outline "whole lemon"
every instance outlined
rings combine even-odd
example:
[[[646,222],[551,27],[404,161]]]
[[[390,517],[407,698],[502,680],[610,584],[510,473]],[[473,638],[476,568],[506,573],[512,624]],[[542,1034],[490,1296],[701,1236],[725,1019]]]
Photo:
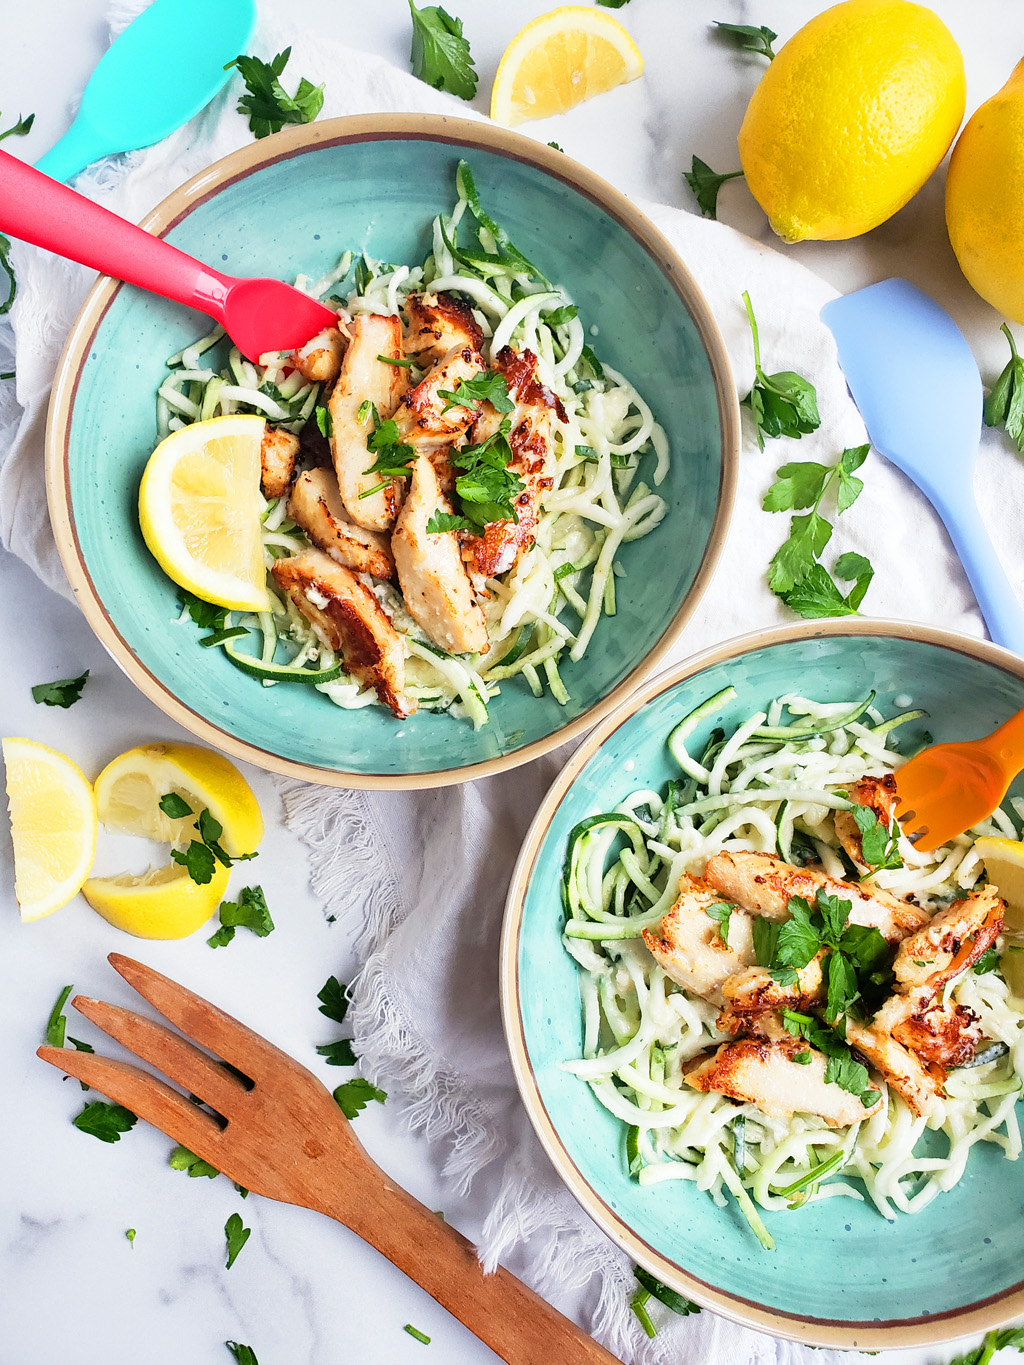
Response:
[[[894,215],[923,185],[944,157],[964,116],[966,87],[962,55],[952,35],[934,12],[909,0],[846,0],[812,19],[786,43],[764,74],[751,99],[739,133],[739,149],[748,187],[767,214],[773,230],[786,241],[847,239],[865,233]]]
[[[1024,323],[1024,61],[1019,62],[1004,87],[977,110],[962,132],[950,160],[946,188],[946,220],[951,244],[966,278],[981,296],[1009,318]]]

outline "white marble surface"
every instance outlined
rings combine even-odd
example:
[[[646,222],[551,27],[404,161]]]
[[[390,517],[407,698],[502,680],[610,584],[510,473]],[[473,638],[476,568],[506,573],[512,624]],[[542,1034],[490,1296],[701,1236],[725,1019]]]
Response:
[[[0,832],[0,1074],[7,1103],[0,1148],[0,1365],[101,1365],[139,1360],[155,1365],[228,1361],[224,1338],[252,1343],[264,1365],[441,1360],[447,1365],[480,1365],[495,1358],[413,1286],[345,1231],[311,1214],[252,1198],[242,1204],[226,1181],[191,1181],[165,1165],[170,1143],[142,1124],[115,1146],[102,1145],[70,1127],[82,1093],[33,1058],[51,1005],[62,984],[126,1003],[129,994],[102,959],[112,949],[133,952],[210,995],[300,1058],[317,1066],[313,1045],[333,1036],[333,1027],[317,1013],[315,994],[330,972],[344,976],[352,967],[349,926],[328,924],[306,890],[302,849],[284,827],[270,780],[250,770],[269,825],[257,869],[279,927],[265,943],[242,934],[230,948],[213,954],[199,937],[176,944],[140,945],[111,929],[79,900],[50,920],[22,929],[13,903],[10,837]],[[735,133],[761,65],[707,35],[712,18],[771,24],[785,38],[823,6],[820,0],[781,0],[759,6],[740,0],[634,0],[617,15],[633,31],[648,62],[643,80],[556,120],[523,130],[553,140],[627,191],[690,207],[682,173],[694,151],[722,171],[736,165]],[[0,684],[0,732],[33,736],[73,754],[89,773],[132,743],[174,736],[177,729],[129,686],[73,609],[40,586],[20,564],[0,552],[0,635],[8,644]],[[27,157],[41,154],[66,127],[73,103],[105,43],[104,0],[0,0],[0,107],[8,115],[35,110],[37,126],[17,150]],[[966,332],[987,375],[1003,362],[997,317],[964,284],[948,246],[941,218],[941,174],[891,223],[854,243],[808,244],[789,250],[843,289],[899,272],[916,281],[948,306]],[[971,110],[1000,86],[1024,50],[1024,7],[1015,0],[932,0],[965,51]],[[296,21],[405,64],[409,50],[406,0],[290,1]],[[386,1106],[369,1109],[358,1121],[360,1137],[393,1175],[432,1207],[444,1207],[440,1181],[428,1144],[399,1133]],[[481,76],[481,110],[500,53],[513,32],[543,9],[542,0],[449,0],[448,8],[463,18]],[[83,701],[68,713],[32,704],[31,683],[77,673],[87,666],[93,673]],[[721,218],[766,242],[772,236],[741,182],[722,191]],[[224,1271],[223,1221],[237,1208],[254,1233],[232,1272]],[[953,1355],[953,1347],[890,1356],[901,1365],[935,1365]],[[401,1331],[408,1321],[434,1337],[427,1349]],[[108,871],[123,863],[123,845],[100,850]],[[70,1021],[70,1033],[93,1038],[89,1025]],[[123,1236],[129,1226],[139,1232],[133,1250]]]

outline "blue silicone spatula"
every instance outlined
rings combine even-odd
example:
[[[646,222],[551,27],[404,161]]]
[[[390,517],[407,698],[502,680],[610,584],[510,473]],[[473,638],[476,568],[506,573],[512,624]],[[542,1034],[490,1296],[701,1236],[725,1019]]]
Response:
[[[155,0],[119,35],[98,63],[83,93],[80,110],[67,133],[35,165],[56,180],[68,181],[92,162],[105,155],[147,147],[169,135],[193,117],[222,89],[231,75],[223,66],[245,50],[255,22],[255,0]]]
[[[889,279],[834,300],[823,308],[820,315],[835,337],[841,368],[874,447],[913,481],[936,508],[960,558],[993,641],[1024,656],[1024,611],[1002,566],[976,504],[972,483],[982,424],[983,390],[977,364],[962,333],[947,312],[929,296],[904,279]]]

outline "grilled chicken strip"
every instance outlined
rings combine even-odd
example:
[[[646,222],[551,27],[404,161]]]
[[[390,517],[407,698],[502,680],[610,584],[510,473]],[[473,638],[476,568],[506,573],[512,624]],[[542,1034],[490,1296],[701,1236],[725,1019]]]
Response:
[[[452,510],[443,494],[433,464],[423,453],[413,463],[410,487],[395,525],[391,545],[406,608],[432,641],[450,653],[487,652],[489,642],[484,614],[476,602],[454,532],[428,532],[427,524],[434,512]]]
[[[347,329],[343,332],[337,325],[321,331],[291,356],[291,363],[306,379],[313,382],[331,383],[338,377],[348,340]]]
[[[475,351],[479,350],[483,340],[483,334],[469,307],[447,293],[408,295],[405,304],[408,318],[404,341],[406,355],[417,357],[421,363],[437,364],[454,349],[470,348]]]
[[[792,1058],[809,1050],[805,1042],[791,1038],[772,1042],[748,1039],[725,1044],[683,1077],[687,1084],[700,1091],[720,1093],[754,1105],[767,1114],[782,1117],[797,1113],[820,1115],[831,1127],[843,1127],[868,1117],[881,1107],[881,1097],[870,1107],[864,1107],[859,1097],[824,1079],[827,1060],[823,1054],[812,1051],[809,1063],[797,1063]]]
[[[288,504],[288,514],[307,534],[314,544],[338,562],[358,573],[367,573],[382,580],[394,577],[395,565],[387,536],[355,525],[345,509],[333,470],[317,468],[302,472],[295,481]]]
[[[828,877],[820,867],[795,868],[770,854],[741,852],[736,853],[720,852],[707,861],[704,880],[728,899],[770,919],[779,920],[788,918],[788,902],[793,895],[803,897],[813,904],[819,887],[851,904],[850,923],[877,927],[888,942],[897,942],[929,921],[927,914],[918,908],[876,887],[862,886]]]
[[[508,440],[513,454],[509,468],[525,485],[515,498],[517,519],[490,523],[482,536],[466,538],[462,550],[473,573],[492,578],[511,569],[519,557],[534,542],[542,497],[554,484],[555,465],[551,428],[553,412],[564,422],[565,413],[557,397],[544,387],[536,378],[536,357],[529,351],[518,352],[506,346],[498,355],[495,367],[504,374],[509,392],[516,404]],[[473,442],[484,440],[498,428],[502,416],[488,403],[483,403],[472,433]]]
[[[792,986],[784,986],[773,978],[769,970],[759,966],[751,966],[729,977],[721,987],[728,1008],[738,1014],[750,1016],[769,1010],[789,1009],[803,1011],[823,1000],[827,991],[822,966],[825,955],[820,953],[804,967],[797,970],[797,982]]]
[[[484,362],[474,346],[454,347],[416,386],[405,393],[394,415],[401,442],[412,444],[418,452],[430,452],[442,447],[445,455],[449,446],[467,430],[476,415],[475,407],[456,404],[446,408],[449,401],[441,393],[454,393],[460,382],[471,379],[484,370]]]
[[[926,926],[902,942],[892,966],[900,990],[905,991],[916,986],[926,985],[936,991],[949,979],[972,966],[992,944],[1002,929],[1006,904],[990,886],[952,903],[934,916]]]
[[[934,1063],[945,1069],[961,1066],[973,1057],[983,1034],[979,1018],[969,1007],[950,1000],[944,1005],[941,990],[925,985],[913,989],[905,995],[896,994],[890,997],[874,1016],[870,1027],[877,1032],[886,1032],[916,1055],[926,1066]]]
[[[728,942],[723,942],[718,931],[718,923],[706,913],[708,907],[720,903],[722,898],[694,879],[684,876],[681,880],[678,899],[662,920],[657,932],[642,929],[643,941],[669,977],[685,988],[706,999],[720,1005],[725,1002],[721,987],[729,977],[753,963],[752,920],[741,912],[733,912],[728,922]]]
[[[343,657],[346,671],[366,686],[372,686],[398,719],[416,711],[416,702],[404,696],[405,667],[402,641],[372,594],[350,570],[319,550],[310,550],[293,557],[278,559],[270,570],[275,581],[309,620],[319,639]]]
[[[896,800],[896,781],[894,773],[887,773],[880,777],[866,775],[849,791],[849,797],[854,803],[872,810],[880,823],[887,831],[892,829]],[[851,811],[837,811],[835,815],[835,831],[845,851],[858,868],[866,872],[869,868],[863,857],[862,836]]]
[[[364,400],[374,404],[382,421],[391,417],[407,386],[404,368],[377,359],[381,355],[402,360],[401,322],[397,317],[367,314],[354,317],[349,327],[350,341],[328,403],[332,423],[331,450],[342,500],[353,522],[368,529],[382,531],[392,527],[402,496],[401,480],[389,480],[378,492],[369,492],[383,482],[379,474],[365,474],[376,459],[365,444],[374,427],[371,420],[360,422],[357,415]]]
[[[860,1053],[869,1066],[883,1076],[889,1086],[902,1096],[914,1114],[921,1116],[930,1114],[941,1096],[943,1073],[934,1075],[918,1057],[890,1034],[873,1026],[859,1024],[846,1017],[846,1038],[848,1043]]]
[[[300,438],[292,433],[266,425],[260,451],[261,467],[261,486],[264,496],[270,499],[281,497],[287,492],[294,474],[296,460],[300,447]]]

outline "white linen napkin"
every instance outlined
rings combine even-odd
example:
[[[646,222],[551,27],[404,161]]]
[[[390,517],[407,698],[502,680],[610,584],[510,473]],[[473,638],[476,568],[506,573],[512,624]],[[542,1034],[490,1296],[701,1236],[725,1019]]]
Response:
[[[624,1360],[654,1365],[685,1359],[715,1365],[793,1365],[841,1358],[758,1335],[705,1312],[684,1320],[669,1318],[657,1339],[648,1343],[627,1308],[633,1284],[629,1264],[565,1192],[533,1134],[517,1096],[503,1041],[497,1001],[497,946],[505,891],[516,852],[539,800],[567,754],[567,749],[501,778],[425,793],[330,792],[303,784],[284,783],[287,819],[309,844],[312,880],[327,912],[361,917],[365,966],[354,987],[353,1021],[362,1068],[390,1092],[389,1108],[448,1152],[449,1214],[458,1225],[460,1209],[489,1209],[480,1252],[488,1267],[502,1261],[550,1298],[584,1285],[588,1327]],[[786,517],[762,512],[759,503],[779,464],[797,460],[832,462],[843,448],[866,439],[836,363],[834,345],[817,314],[836,291],[784,254],[759,246],[734,231],[677,209],[640,205],[671,240],[705,292],[725,336],[742,394],[752,379],[752,349],[739,293],[748,288],[758,315],[765,368],[796,370],[814,382],[823,419],[819,431],[799,442],[773,441],[763,454],[746,440],[734,520],[715,580],[669,663],[736,633],[781,622],[788,614],[764,583],[769,558],[787,533]],[[70,595],[49,530],[42,475],[42,440],[49,389],[62,341],[92,279],[90,272],[15,243],[19,293],[11,316],[17,344],[17,385],[0,384],[0,538],[53,588]],[[827,563],[844,550],[864,552],[877,568],[865,605],[871,614],[925,621],[981,635],[984,629],[972,595],[939,521],[915,488],[876,455],[862,468],[865,492],[838,524]],[[77,188],[134,221],[195,172],[250,139],[234,85],[186,127],[154,148],[101,162],[78,179]],[[291,43],[291,70],[327,84],[323,117],[380,110],[476,114],[373,56],[287,28],[264,12],[253,49],[265,58]],[[979,462],[978,491],[983,513],[1019,588],[1024,560],[1024,485],[1015,457],[995,432],[986,434]],[[110,10],[116,33],[144,5],[125,0]]]

